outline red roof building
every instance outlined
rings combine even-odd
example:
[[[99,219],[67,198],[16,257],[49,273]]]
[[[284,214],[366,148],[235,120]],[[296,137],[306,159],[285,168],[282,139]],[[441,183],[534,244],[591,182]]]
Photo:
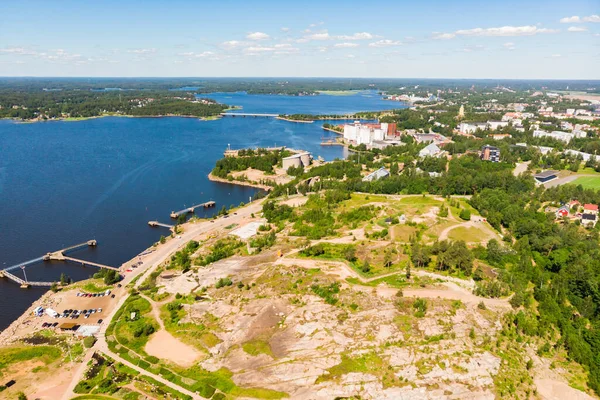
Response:
[[[592,204],[585,204],[584,207],[584,211],[588,211],[597,213],[599,208],[598,205]]]

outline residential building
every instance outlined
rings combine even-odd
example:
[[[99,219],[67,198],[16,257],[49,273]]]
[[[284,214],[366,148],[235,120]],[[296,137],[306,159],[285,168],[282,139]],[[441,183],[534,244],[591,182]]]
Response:
[[[558,131],[549,132],[541,130],[535,130],[533,134],[534,137],[548,137],[565,142],[565,143],[569,143],[575,136],[573,133]]]
[[[598,216],[598,205],[594,204],[584,204],[584,211],[581,217],[581,222],[583,226],[589,227],[593,227],[596,225]]]
[[[571,155],[576,157],[581,156],[583,160],[587,162],[590,158],[595,157],[595,155],[588,153],[578,151],[569,149],[567,149],[564,151],[564,155],[565,154]]]
[[[441,149],[434,143],[431,143],[428,145],[419,152],[419,157],[423,158],[426,157],[439,157],[443,155],[443,153]]]
[[[487,121],[487,124],[490,130],[496,130],[496,129],[508,126],[509,122],[507,121]]]
[[[496,162],[500,162],[500,149],[496,147],[487,145],[486,145],[482,147],[480,156],[481,160],[488,161]]]
[[[363,177],[362,181],[366,181],[364,182],[378,180],[382,178],[389,177],[390,173],[386,168],[382,167],[377,170]]]
[[[505,133],[507,134],[493,134],[487,135],[490,137],[494,139],[495,140],[501,140],[509,138],[512,138],[512,136],[513,135]]]

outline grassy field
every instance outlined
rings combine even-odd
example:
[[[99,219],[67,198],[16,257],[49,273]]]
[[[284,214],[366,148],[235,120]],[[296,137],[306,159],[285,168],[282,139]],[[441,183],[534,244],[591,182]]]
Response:
[[[570,184],[577,185],[581,185],[583,188],[588,189],[599,190],[600,188],[600,175],[596,177],[587,176],[585,177],[580,177],[571,182]]]
[[[488,235],[481,230],[477,228],[473,227],[464,227],[460,226],[449,231],[448,237],[453,240],[462,240],[468,243],[471,242],[480,242],[486,239]]]

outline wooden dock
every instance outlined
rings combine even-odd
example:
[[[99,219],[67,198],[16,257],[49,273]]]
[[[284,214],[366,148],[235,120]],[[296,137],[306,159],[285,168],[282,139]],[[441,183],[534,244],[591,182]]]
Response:
[[[27,266],[42,261],[69,261],[91,266],[119,271],[119,268],[79,259],[65,255],[65,254],[87,247],[93,247],[97,245],[97,240],[90,240],[88,241],[53,252],[50,252],[41,257],[11,266],[0,271],[0,278],[7,278],[21,285],[21,288],[27,288],[31,286],[50,287],[55,282],[37,282],[25,280],[18,277],[9,271],[15,270],[20,268],[23,269]]]
[[[198,204],[193,206],[176,212],[174,210],[169,216],[173,219],[177,219],[179,216],[195,212],[195,209],[200,208],[206,208],[213,207],[217,204],[216,203],[215,201],[209,201],[207,202]]]
[[[161,223],[157,221],[149,221],[148,224],[151,227],[160,227],[167,228],[171,230],[175,229],[174,228],[174,225],[164,224],[166,223]]]

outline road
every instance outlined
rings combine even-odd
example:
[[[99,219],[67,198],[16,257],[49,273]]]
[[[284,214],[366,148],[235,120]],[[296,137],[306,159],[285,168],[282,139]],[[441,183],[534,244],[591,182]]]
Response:
[[[135,269],[125,277],[121,283],[124,291],[126,285],[141,274],[135,285],[136,289],[145,281],[148,276],[173,254],[199,235],[220,230],[231,224],[241,225],[245,220],[249,220],[252,214],[258,214],[262,209],[262,199],[235,211],[237,215],[231,215],[227,218],[221,217],[214,220],[185,224],[183,233],[176,237],[170,239],[165,243],[158,246],[155,251],[141,257],[143,263],[139,268]],[[84,357],[84,361],[76,370],[69,385],[62,398],[64,400],[70,399],[76,395],[73,391],[76,385],[82,378],[87,368],[87,363],[95,350],[101,351],[113,358],[147,375],[173,389],[189,395],[200,400],[201,397],[157,375],[151,373],[134,365],[123,359],[117,354],[110,351],[106,342],[105,335],[106,329],[116,313],[122,306],[130,295],[126,294],[120,297],[117,303],[108,314],[97,335],[98,340],[94,346],[88,350]],[[130,265],[138,262],[137,256],[125,265]]]

